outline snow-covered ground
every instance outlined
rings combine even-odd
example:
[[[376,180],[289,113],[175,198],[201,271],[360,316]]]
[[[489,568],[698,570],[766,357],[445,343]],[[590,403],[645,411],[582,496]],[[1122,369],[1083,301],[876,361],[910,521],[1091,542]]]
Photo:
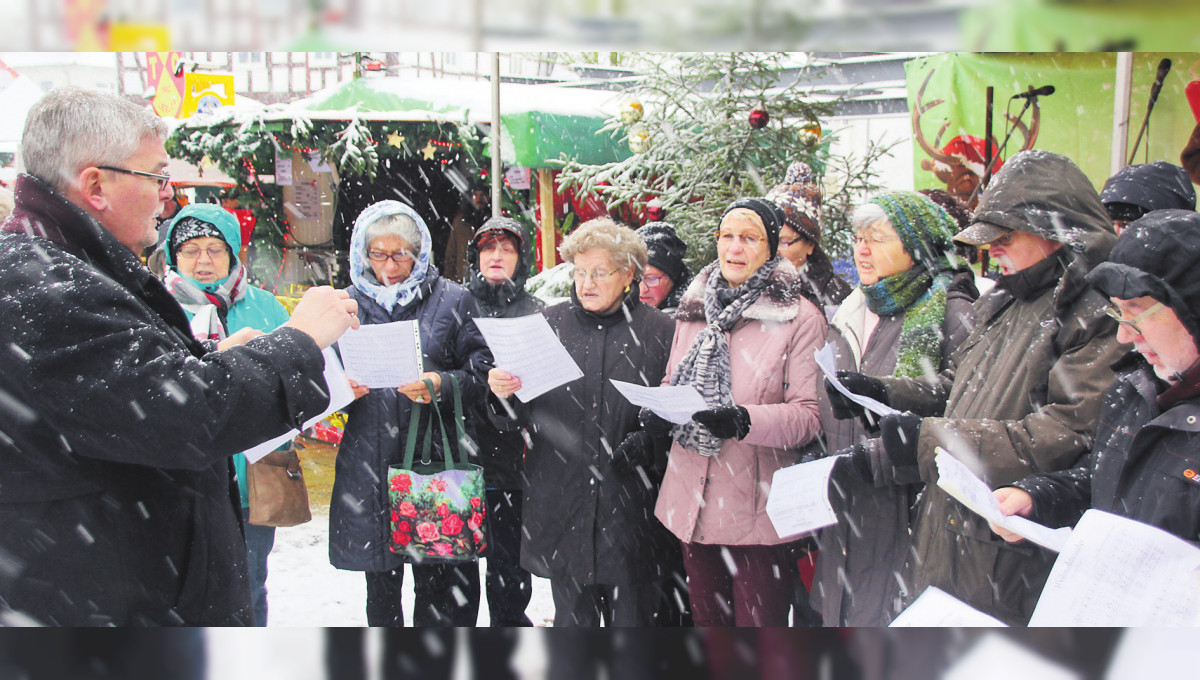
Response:
[[[277,529],[275,545],[268,562],[269,629],[209,629],[210,677],[214,680],[269,680],[277,677],[292,680],[323,680],[324,627],[366,625],[364,577],[362,573],[338,570],[330,565],[328,555],[328,516],[315,507],[313,520],[300,526]],[[522,680],[532,680],[543,677],[545,664],[541,636],[534,631],[526,631],[532,634],[522,636],[515,657],[514,665],[521,673]],[[547,579],[534,577],[533,594],[527,613],[537,626],[548,626],[552,620],[554,610]],[[412,572],[406,575],[403,603],[407,615],[413,608]],[[460,654],[455,673],[456,680],[469,678],[469,662]],[[486,598],[481,592],[479,623],[485,627],[489,619]]]

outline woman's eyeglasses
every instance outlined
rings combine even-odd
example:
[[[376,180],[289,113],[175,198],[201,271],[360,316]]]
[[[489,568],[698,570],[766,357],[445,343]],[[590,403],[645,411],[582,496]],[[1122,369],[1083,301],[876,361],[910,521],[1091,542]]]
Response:
[[[740,235],[729,233],[715,232],[714,237],[719,245],[730,246],[737,240],[746,248],[754,248],[766,239],[753,235]]]
[[[642,279],[643,283],[649,287],[657,287],[662,284],[663,280],[669,277],[665,276],[647,276]]]
[[[579,282],[583,282],[589,277],[595,282],[600,283],[608,280],[619,272],[615,271],[598,270],[589,272],[579,269],[575,269],[573,274],[574,279]]]
[[[1130,319],[1123,318],[1121,310],[1115,305],[1109,305],[1105,310],[1106,314],[1115,320],[1119,324],[1128,327],[1135,335],[1140,336],[1143,334],[1137,324],[1142,322],[1148,317],[1166,306],[1161,302],[1155,302],[1157,303]]]
[[[370,250],[367,254],[369,260],[376,262],[383,262],[390,258],[394,263],[401,264],[413,260],[413,254],[405,250],[396,251],[391,253],[374,250]]]
[[[95,166],[99,169],[143,177],[147,177],[156,180],[158,185],[159,191],[166,191],[170,186],[170,175],[165,173],[159,174],[121,168],[113,166]]]
[[[219,258],[228,256],[229,252],[227,247],[223,246],[212,246],[205,248],[195,245],[185,245],[177,250],[177,257],[184,259],[195,259],[199,257],[201,253],[206,253],[212,261]]]

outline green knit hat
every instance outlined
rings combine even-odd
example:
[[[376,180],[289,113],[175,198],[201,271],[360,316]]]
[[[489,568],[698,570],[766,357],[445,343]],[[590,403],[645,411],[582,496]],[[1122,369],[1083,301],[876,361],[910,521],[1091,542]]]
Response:
[[[952,249],[952,236],[957,230],[957,224],[946,210],[921,194],[905,191],[894,191],[876,195],[870,202],[881,207],[896,231],[905,249],[916,263],[935,263],[946,258],[946,253]]]

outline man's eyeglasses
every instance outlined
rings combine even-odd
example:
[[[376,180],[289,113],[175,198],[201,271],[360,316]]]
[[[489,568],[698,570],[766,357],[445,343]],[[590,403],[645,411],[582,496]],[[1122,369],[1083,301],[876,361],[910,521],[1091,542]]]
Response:
[[[158,184],[159,191],[166,191],[170,186],[170,175],[165,173],[159,174],[121,168],[113,166],[95,166],[99,169],[107,170],[121,173],[150,178],[156,180]]]
[[[184,259],[195,259],[199,257],[201,253],[206,253],[212,261],[222,257],[228,256],[229,252],[226,246],[210,246],[206,248],[202,248],[196,245],[184,245],[177,252],[178,257]]]
[[[1106,314],[1115,320],[1121,325],[1127,326],[1135,335],[1140,336],[1143,334],[1137,324],[1142,322],[1148,317],[1166,306],[1161,302],[1156,303],[1130,320],[1123,318],[1121,311],[1116,305],[1109,305],[1105,310]]]
[[[598,270],[589,272],[579,269],[575,269],[573,274],[574,279],[579,282],[583,282],[589,277],[595,282],[600,283],[608,280],[619,272],[615,271]]]
[[[394,263],[401,264],[413,260],[413,254],[405,250],[396,251],[391,253],[374,250],[370,250],[367,255],[369,260],[376,262],[383,262],[390,258]]]
[[[1004,235],[990,242],[988,245],[998,245],[1002,247],[1009,247],[1017,233],[1015,230],[1010,230]]]

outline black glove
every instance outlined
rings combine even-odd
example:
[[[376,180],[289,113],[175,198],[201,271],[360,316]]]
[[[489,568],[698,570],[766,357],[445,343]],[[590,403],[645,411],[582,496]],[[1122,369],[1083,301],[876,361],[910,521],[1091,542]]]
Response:
[[[908,467],[915,467],[917,463],[918,442],[923,418],[910,412],[905,412],[900,414],[884,416],[880,422],[881,428],[881,437],[885,452],[891,462],[892,466],[897,468]]]
[[[639,411],[638,418],[639,424],[643,430],[655,437],[665,437],[670,433],[674,425],[647,408],[643,408]]]
[[[835,476],[844,475],[851,476],[858,479],[867,484],[874,484],[874,475],[871,467],[869,450],[866,444],[861,443],[838,451],[834,455],[839,456],[835,461],[831,475]]]
[[[653,436],[645,430],[635,430],[627,435],[621,443],[612,453],[613,465],[615,469],[628,471],[633,469],[638,465],[648,460],[653,452]]]
[[[691,419],[705,426],[716,438],[727,439],[735,438],[741,440],[749,433],[751,425],[749,414],[746,408],[739,406],[728,406],[696,412]]]
[[[856,394],[872,398],[884,404],[888,404],[886,388],[880,380],[855,372],[843,370],[839,370],[835,373],[839,381],[850,391]],[[825,386],[835,419],[848,419],[856,417],[868,417],[866,409],[843,395],[833,387],[832,383],[826,380]]]

